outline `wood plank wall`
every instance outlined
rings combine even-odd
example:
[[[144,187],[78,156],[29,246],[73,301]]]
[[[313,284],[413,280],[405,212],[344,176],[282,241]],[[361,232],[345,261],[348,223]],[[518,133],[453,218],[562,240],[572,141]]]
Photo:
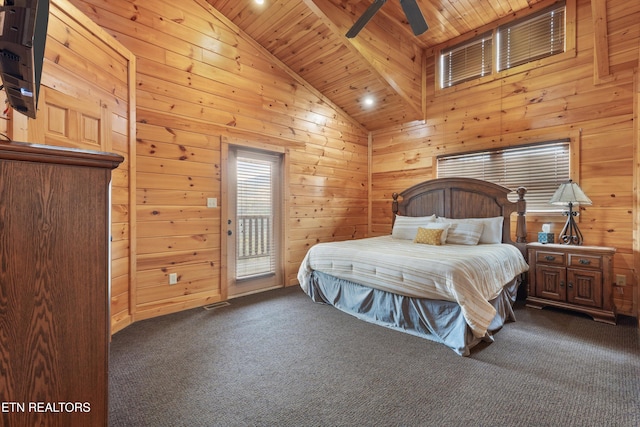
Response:
[[[617,247],[614,273],[627,275],[627,287],[615,287],[614,298],[619,313],[637,316],[637,283],[633,236],[636,207],[634,154],[638,143],[633,120],[638,94],[634,89],[638,64],[640,32],[640,3],[621,0],[606,0],[608,43],[609,75],[596,77],[594,45],[603,41],[594,39],[591,1],[577,0],[576,19],[567,30],[576,33],[576,54],[559,61],[541,61],[534,67],[525,67],[448,90],[437,90],[435,83],[435,65],[437,49],[427,54],[427,120],[376,132],[372,134],[371,235],[387,234],[391,228],[390,195],[423,180],[436,177],[436,155],[570,137],[579,151],[573,153],[575,178],[594,203],[581,209],[580,226],[585,238],[585,244]],[[553,222],[556,234],[560,231],[566,218],[559,216],[531,216],[527,217],[528,241],[535,241],[542,222]]]
[[[290,210],[286,215],[288,263],[285,268],[286,285],[297,284],[296,271],[308,247],[317,242],[365,237],[368,227],[368,135],[362,128],[249,40],[235,27],[222,18],[203,0],[174,1],[72,0],[75,5],[136,55],[137,61],[137,157],[136,229],[137,233],[136,278],[130,310],[137,320],[221,300],[225,297],[221,279],[221,209],[206,209],[207,197],[222,198],[221,176],[226,170],[220,161],[222,144],[286,147],[288,170],[286,196]],[[176,273],[180,279],[177,285],[168,285],[169,273]]]
[[[7,131],[15,140],[35,143],[118,153],[126,159],[112,174],[112,232],[111,303],[112,333],[131,323],[129,312],[132,252],[136,244],[130,238],[131,229],[130,225],[135,219],[131,212],[131,199],[135,185],[133,172],[135,165],[131,157],[136,155],[133,134],[136,113],[131,107],[135,105],[134,92],[129,84],[135,74],[135,59],[130,52],[66,0],[51,0],[45,54],[37,116],[35,120],[15,112],[9,114],[11,132]]]

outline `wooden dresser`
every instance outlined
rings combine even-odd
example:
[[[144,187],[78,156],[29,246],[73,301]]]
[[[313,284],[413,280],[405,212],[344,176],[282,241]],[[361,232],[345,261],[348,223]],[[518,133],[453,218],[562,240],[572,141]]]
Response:
[[[110,172],[124,160],[120,155],[30,144],[2,142],[0,146],[0,406],[0,426],[108,426],[108,397],[109,303],[110,256],[109,251],[110,217]]]
[[[550,306],[573,310],[588,314],[598,321],[612,324],[616,323],[615,309],[613,303],[612,288],[613,278],[613,256],[616,248],[588,246],[577,246],[554,244],[531,243],[527,245],[529,266],[528,296],[526,302],[527,306],[538,308]]]

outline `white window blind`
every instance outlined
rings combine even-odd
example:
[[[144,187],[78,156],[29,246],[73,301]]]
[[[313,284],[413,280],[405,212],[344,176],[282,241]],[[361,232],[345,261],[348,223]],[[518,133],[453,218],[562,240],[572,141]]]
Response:
[[[533,16],[499,27],[497,33],[498,58],[497,63],[498,71],[510,68],[542,58],[564,52],[565,48],[565,2],[559,5],[555,5],[550,9]]]
[[[276,266],[276,256],[274,234],[274,204],[273,200],[274,176],[277,170],[277,158],[270,159],[266,156],[259,157],[254,154],[243,155],[242,151],[237,154],[237,187],[236,278],[240,279],[268,274],[274,274]]]
[[[453,48],[443,51],[440,58],[441,62],[441,87],[447,87],[472,79],[491,74],[492,70],[492,37],[490,33],[484,36]]]
[[[515,191],[520,186],[527,188],[527,211],[554,211],[559,208],[548,203],[560,184],[569,180],[570,173],[569,164],[569,140],[562,140],[532,145],[437,157],[437,177],[469,177],[488,181],[502,185]],[[517,194],[512,197],[517,198]]]

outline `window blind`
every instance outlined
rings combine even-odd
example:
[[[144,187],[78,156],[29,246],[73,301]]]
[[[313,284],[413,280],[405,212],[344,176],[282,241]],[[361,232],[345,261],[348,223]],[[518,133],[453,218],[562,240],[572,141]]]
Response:
[[[253,155],[244,156],[239,152],[237,158],[237,218],[236,249],[237,253],[236,272],[237,279],[273,273],[276,267],[275,244],[273,232],[273,224],[274,220],[273,203],[274,168],[276,167],[276,159],[260,159]]]
[[[529,62],[542,58],[564,52],[565,48],[565,7],[564,2],[560,5],[555,5],[550,9],[533,16],[499,27],[497,31],[497,38],[498,56],[497,63],[498,71],[511,68]]]
[[[447,87],[475,78],[481,77],[492,73],[492,38],[491,34],[485,34],[484,36],[448,50],[443,51],[440,58],[441,62],[441,87]]]
[[[570,173],[569,164],[569,140],[559,140],[533,145],[506,148],[502,149],[437,157],[437,177],[465,177],[481,179],[502,185],[515,191],[520,186],[526,187],[527,211],[554,211],[559,208],[548,203],[560,184],[569,180]]]

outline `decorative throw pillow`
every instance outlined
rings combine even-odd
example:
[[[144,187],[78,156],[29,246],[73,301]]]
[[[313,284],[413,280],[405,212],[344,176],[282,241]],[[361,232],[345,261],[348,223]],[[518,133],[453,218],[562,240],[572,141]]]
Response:
[[[444,230],[443,229],[427,228],[419,227],[415,238],[413,243],[419,243],[433,245],[441,245],[441,237]]]
[[[418,228],[419,227],[435,221],[435,215],[423,217],[410,217],[397,215],[393,226],[392,235],[393,238],[409,240],[413,240],[415,238]]]
[[[432,229],[442,230],[441,239],[441,243],[443,246],[446,242],[450,225],[449,223],[444,223],[432,222],[434,223],[429,223],[424,226],[423,227],[423,228]]]
[[[446,242],[450,244],[471,245],[477,245],[480,239],[484,226],[482,223],[464,222],[458,222],[456,223],[452,223],[448,231]]]

